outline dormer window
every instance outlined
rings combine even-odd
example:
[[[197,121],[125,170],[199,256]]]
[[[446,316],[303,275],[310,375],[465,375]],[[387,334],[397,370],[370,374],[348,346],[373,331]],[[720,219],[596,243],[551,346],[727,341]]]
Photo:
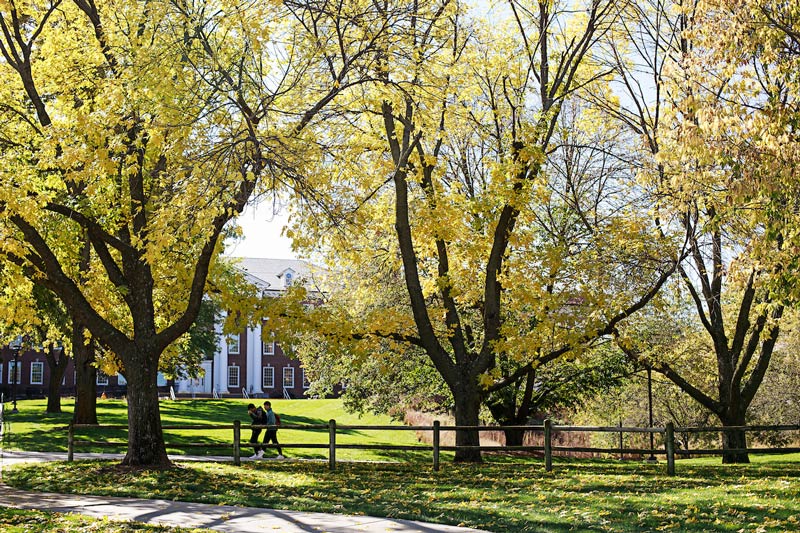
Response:
[[[285,286],[288,287],[292,285],[293,277],[292,273],[290,272],[286,272],[285,275]]]

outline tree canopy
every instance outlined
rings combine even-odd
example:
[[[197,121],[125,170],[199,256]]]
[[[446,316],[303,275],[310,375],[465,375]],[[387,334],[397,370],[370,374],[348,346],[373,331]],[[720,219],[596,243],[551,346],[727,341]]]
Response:
[[[129,421],[128,465],[168,465],[158,413],[156,378],[161,353],[189,329],[199,312],[209,276],[214,276],[221,232],[252,196],[282,184],[304,189],[295,168],[302,166],[303,132],[337,94],[360,79],[354,72],[373,48],[371,41],[325,30],[334,26],[359,28],[360,6],[334,13],[301,3],[196,3],[135,1],[101,1],[4,2],[0,16],[1,90],[0,253],[29,279],[53,291],[98,342],[118,356],[128,381]]]

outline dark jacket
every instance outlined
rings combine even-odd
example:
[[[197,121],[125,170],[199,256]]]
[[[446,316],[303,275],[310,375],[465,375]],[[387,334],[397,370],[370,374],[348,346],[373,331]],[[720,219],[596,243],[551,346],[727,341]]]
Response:
[[[251,419],[251,425],[266,425],[265,422],[266,415],[261,407],[257,407],[254,411],[247,411]]]

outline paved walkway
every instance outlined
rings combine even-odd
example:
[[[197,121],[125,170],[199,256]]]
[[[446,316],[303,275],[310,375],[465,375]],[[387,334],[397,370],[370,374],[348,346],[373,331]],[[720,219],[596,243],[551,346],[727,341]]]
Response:
[[[96,517],[109,517],[120,520],[129,520],[173,526],[203,528],[225,532],[258,533],[322,533],[366,532],[371,533],[475,533],[481,530],[452,526],[395,519],[320,513],[313,513],[159,500],[113,497],[57,494],[18,490],[0,483],[0,506],[74,513]],[[0,468],[14,463],[36,461],[65,460],[67,454],[50,454],[31,452],[1,451]],[[117,458],[122,456],[109,454],[76,454],[76,459]],[[174,456],[172,460],[222,460],[231,458]]]

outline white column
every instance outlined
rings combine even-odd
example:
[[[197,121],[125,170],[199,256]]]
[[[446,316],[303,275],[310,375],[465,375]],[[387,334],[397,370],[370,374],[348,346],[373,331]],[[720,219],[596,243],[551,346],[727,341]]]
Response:
[[[227,369],[228,365],[227,344],[227,337],[222,333],[222,327],[226,314],[224,311],[215,324],[215,332],[219,338],[216,352],[214,356],[214,382],[212,386],[212,391],[216,390],[219,394],[228,393],[227,384]]]
[[[261,386],[261,327],[259,323],[255,328],[248,328],[247,372],[248,378],[248,382],[247,386],[249,391],[254,394],[260,394],[263,392]]]
[[[205,378],[201,382],[203,387],[197,387],[195,391],[201,393],[210,394],[212,391],[212,380],[213,370],[212,372],[213,362],[211,361],[203,361],[201,365],[205,372]]]

